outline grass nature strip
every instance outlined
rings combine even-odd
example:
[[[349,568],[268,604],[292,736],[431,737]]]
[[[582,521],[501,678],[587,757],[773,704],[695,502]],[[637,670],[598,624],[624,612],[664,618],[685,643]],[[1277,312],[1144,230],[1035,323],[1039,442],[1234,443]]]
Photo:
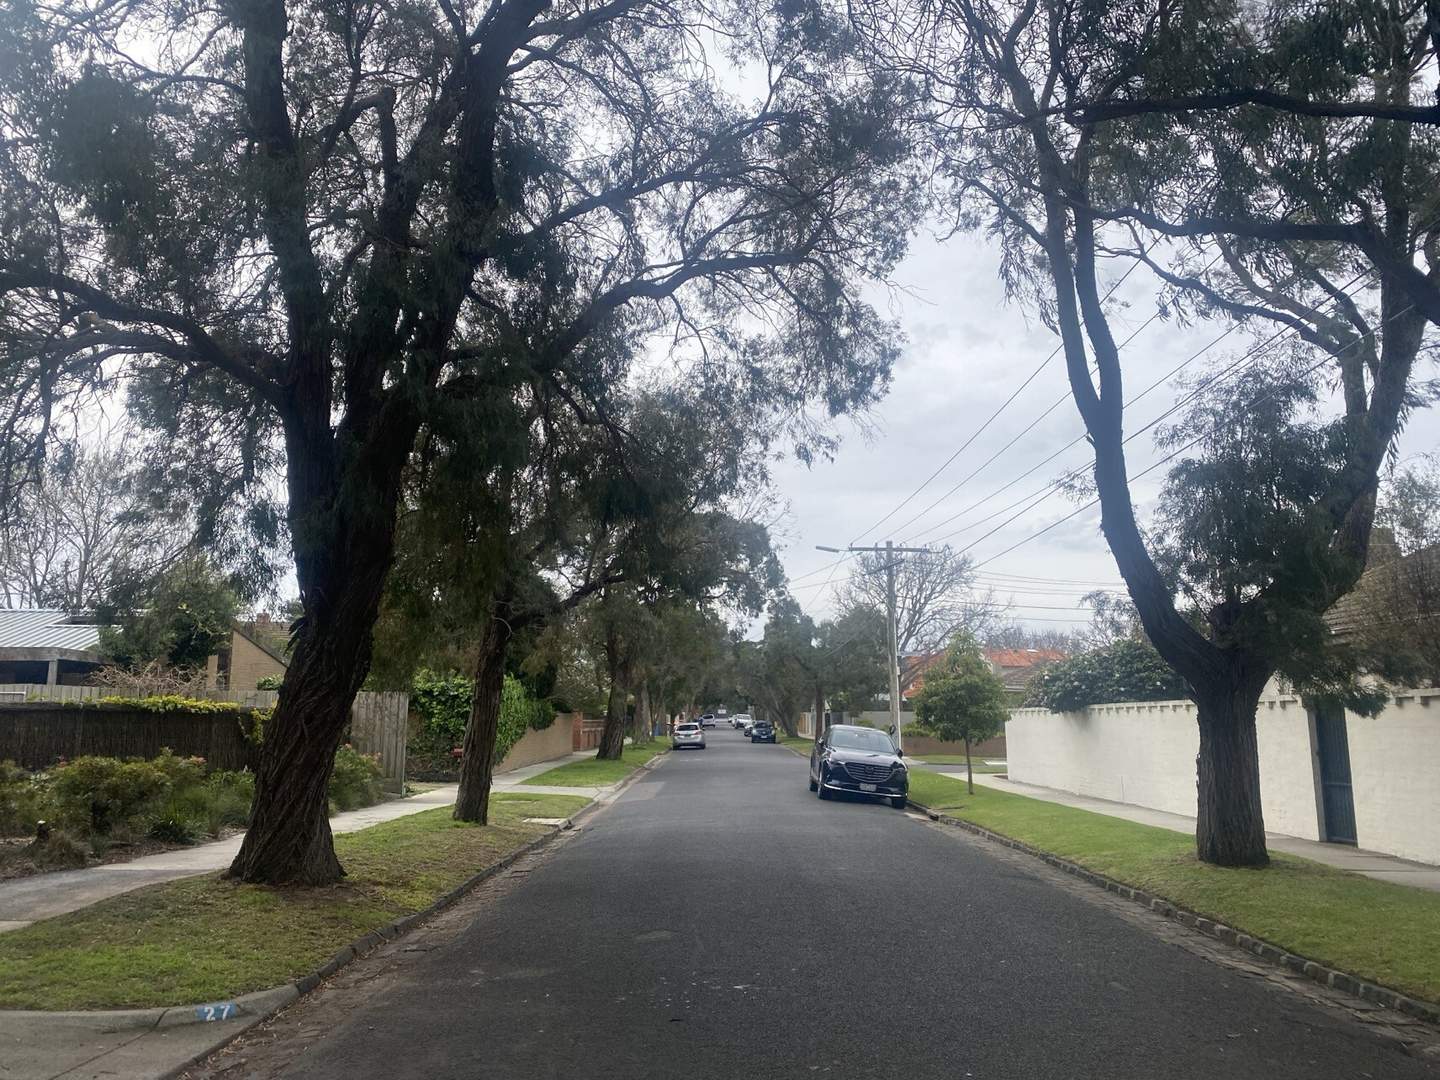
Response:
[[[911,774],[911,798],[916,802],[1065,859],[1312,960],[1432,1002],[1440,1001],[1440,893],[1371,879],[1294,856],[1272,853],[1272,865],[1264,870],[1220,868],[1201,863],[1195,855],[1193,836],[989,788],[968,795],[963,781],[915,769]]]
[[[618,783],[652,758],[669,749],[669,737],[659,737],[641,746],[626,745],[621,760],[606,760],[593,759],[571,762],[526,779],[528,785],[572,787],[600,787]]]
[[[349,942],[393,920],[423,909],[444,893],[546,832],[550,826],[524,822],[526,817],[569,817],[588,802],[582,797],[509,793],[493,795],[489,827],[453,821],[449,807],[418,813],[336,838],[336,848],[348,876],[334,887],[280,889],[238,884],[213,875],[150,886],[0,936],[0,1008],[57,1010],[132,1008],[222,1000],[289,982],[317,968]]]

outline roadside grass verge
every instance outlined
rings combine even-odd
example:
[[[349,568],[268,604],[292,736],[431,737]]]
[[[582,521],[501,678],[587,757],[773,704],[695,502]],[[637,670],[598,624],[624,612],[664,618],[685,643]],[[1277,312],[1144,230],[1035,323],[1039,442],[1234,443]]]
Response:
[[[782,733],[778,735],[778,742],[808,758],[811,753],[815,742],[812,738],[804,736],[789,736]]]
[[[461,882],[547,831],[548,826],[523,822],[526,817],[568,817],[587,803],[582,797],[508,793],[492,796],[489,827],[456,822],[446,806],[336,837],[336,849],[348,875],[341,884],[330,887],[281,889],[237,884],[213,875],[150,886],[0,936],[0,1008],[53,1010],[133,1008],[215,1001],[287,983],[317,968],[349,942],[393,920],[418,911]]]
[[[526,784],[542,786],[601,787],[620,782],[637,768],[669,748],[669,737],[659,737],[641,746],[625,745],[622,759],[615,761],[592,759],[572,762],[552,769],[526,780]]]
[[[983,787],[968,795],[963,781],[919,770],[910,773],[910,797],[916,802],[1058,856],[1302,956],[1432,1002],[1440,1001],[1440,893],[1374,880],[1297,857],[1272,852],[1272,865],[1264,870],[1218,868],[1198,862],[1192,836]]]

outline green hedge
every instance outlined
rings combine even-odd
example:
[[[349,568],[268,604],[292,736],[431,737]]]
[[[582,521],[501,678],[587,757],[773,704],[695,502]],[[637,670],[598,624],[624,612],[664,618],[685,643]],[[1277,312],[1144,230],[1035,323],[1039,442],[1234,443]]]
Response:
[[[1078,655],[1049,667],[1032,681],[1023,703],[1028,706],[1046,707],[1053,712],[1080,711],[1090,705],[1120,702],[1172,700],[1184,698],[1189,694],[1185,685],[1148,642],[1125,639],[1106,647]]]
[[[420,726],[409,742],[408,751],[412,757],[420,759],[422,768],[441,770],[454,767],[452,750],[462,744],[471,709],[474,681],[454,673],[440,673],[424,670],[415,675],[411,689],[411,706],[420,719]],[[528,730],[544,730],[554,722],[556,712],[548,701],[535,698],[519,680],[507,675],[504,680],[495,759],[500,761]]]

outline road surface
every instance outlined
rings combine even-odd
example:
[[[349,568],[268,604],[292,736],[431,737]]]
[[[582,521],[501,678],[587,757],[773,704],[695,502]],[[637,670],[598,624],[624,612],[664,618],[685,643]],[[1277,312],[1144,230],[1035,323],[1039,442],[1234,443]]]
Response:
[[[1025,857],[878,803],[820,801],[807,791],[805,761],[783,747],[751,744],[732,730],[716,729],[707,750],[675,754],[477,910],[440,948],[420,945],[402,962],[323,991],[195,1075],[358,1080],[362,1078],[666,1078],[848,1077],[1034,1080],[1125,1077],[1194,1080],[1436,1077],[1440,1061],[1408,1055],[1344,1012],[1315,1004],[1256,970],[1216,963],[1175,938],[1187,932]]]

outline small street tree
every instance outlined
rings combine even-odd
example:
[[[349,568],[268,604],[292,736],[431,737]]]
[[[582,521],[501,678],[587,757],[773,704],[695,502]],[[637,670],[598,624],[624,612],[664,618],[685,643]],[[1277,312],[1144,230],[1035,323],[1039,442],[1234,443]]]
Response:
[[[896,622],[899,655],[930,654],[940,650],[960,631],[979,637],[998,624],[1004,609],[990,590],[978,590],[971,558],[945,548],[910,554],[896,561]],[[843,615],[858,610],[885,612],[887,602],[883,553],[860,554],[838,605]],[[901,693],[906,692],[922,670],[922,666],[901,664]],[[886,631],[882,617],[876,628],[878,646],[884,651]]]
[[[923,687],[914,699],[917,720],[925,732],[946,741],[963,741],[965,746],[968,791],[974,793],[971,745],[1002,733],[1008,714],[1003,682],[991,671],[976,639],[963,633],[953,640],[941,662],[927,671]]]

